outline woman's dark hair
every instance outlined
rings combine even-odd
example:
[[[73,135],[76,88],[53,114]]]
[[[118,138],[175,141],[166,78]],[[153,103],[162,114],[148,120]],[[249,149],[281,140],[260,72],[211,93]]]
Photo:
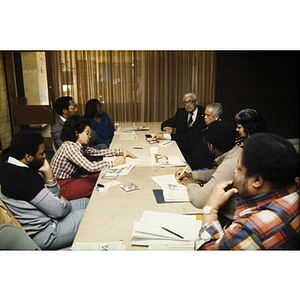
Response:
[[[64,141],[69,141],[76,142],[78,138],[76,134],[81,133],[83,132],[86,127],[87,126],[91,126],[91,120],[88,119],[79,115],[72,115],[66,120],[62,129],[61,136],[61,140]]]
[[[264,180],[270,182],[273,186],[273,188],[284,187],[292,183],[299,172],[299,155],[291,142],[280,136],[269,133],[256,133],[245,140],[241,163],[246,169],[246,177],[252,176],[258,174],[262,176]]]
[[[91,119],[93,119],[95,115],[97,112],[97,107],[99,104],[101,105],[100,101],[96,99],[90,99],[86,104],[85,113],[84,117]]]
[[[236,114],[235,119],[236,124],[238,124],[242,125],[246,133],[249,135],[260,132],[264,132],[268,129],[266,123],[263,118],[256,110],[247,108],[242,110]]]
[[[207,131],[206,140],[206,141],[213,145],[216,148],[220,151],[224,153],[230,150],[235,146],[235,142],[237,137],[237,133],[234,126],[231,124],[225,121],[215,121],[209,124]]]
[[[69,96],[65,96],[57,99],[54,104],[54,108],[57,114],[61,116],[63,115],[63,111],[64,109],[68,110],[70,104],[69,101],[72,100],[73,100],[73,98]]]
[[[39,149],[39,146],[44,143],[44,138],[38,133],[30,131],[22,131],[17,134],[14,137],[11,142],[10,149],[10,156],[11,156],[19,160],[21,160],[26,157],[24,156],[27,154],[32,155],[30,156],[35,156]]]

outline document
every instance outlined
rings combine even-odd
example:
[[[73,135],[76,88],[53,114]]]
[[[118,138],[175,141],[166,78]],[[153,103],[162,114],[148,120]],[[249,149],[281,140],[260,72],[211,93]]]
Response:
[[[110,242],[106,243],[76,243],[71,247],[71,251],[109,251],[126,250],[125,244],[124,246],[122,243],[123,242]]]
[[[129,172],[136,166],[134,165],[130,165],[128,166],[124,166],[119,168],[115,167],[116,168],[107,169],[106,171],[102,171],[106,173],[106,177],[112,177],[114,175],[118,176],[119,175],[125,176],[129,174]]]
[[[117,131],[125,132],[128,131],[147,131],[149,130],[149,126],[136,126],[132,125],[134,126],[124,127],[118,127]]]
[[[120,168],[127,167],[133,165],[140,165],[141,163],[141,159],[136,158],[126,157],[126,159],[124,160],[126,160],[124,164],[120,165],[114,167],[114,169],[116,168]],[[106,161],[114,161],[117,157],[118,156],[114,156],[112,157],[104,157],[103,160]]]
[[[186,186],[183,185],[178,183],[176,179],[174,174],[169,174],[171,175],[154,176],[150,178],[153,180],[162,188],[163,192],[164,199],[166,202],[171,201],[189,201],[187,190]]]
[[[198,236],[198,233],[201,227],[201,221],[197,221],[195,215],[186,215],[167,213],[147,211],[144,211],[143,215],[139,222],[134,222],[132,236],[132,245],[136,245],[157,246],[161,245],[177,247],[191,247],[191,241],[193,245]]]
[[[186,164],[180,156],[169,156],[168,159],[160,160],[158,160],[159,163],[161,167],[166,167],[185,166]]]

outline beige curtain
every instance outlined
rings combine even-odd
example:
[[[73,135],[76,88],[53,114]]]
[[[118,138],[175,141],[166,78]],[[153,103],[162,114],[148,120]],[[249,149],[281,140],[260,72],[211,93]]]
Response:
[[[215,84],[216,54],[212,51],[49,51],[47,53],[52,72],[52,100],[68,95],[72,96],[78,107],[79,114],[84,114],[86,102],[92,98],[98,99],[103,103],[104,109],[110,116],[113,123],[126,122],[133,122],[162,121],[174,115],[177,109],[182,106],[183,94],[193,92],[197,95],[199,104],[203,106],[215,101]]]

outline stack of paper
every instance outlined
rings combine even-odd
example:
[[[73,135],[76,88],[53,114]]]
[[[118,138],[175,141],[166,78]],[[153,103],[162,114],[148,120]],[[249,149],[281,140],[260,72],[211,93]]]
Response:
[[[158,212],[144,211],[143,215],[139,222],[135,222],[133,228],[131,245],[155,246],[171,247],[177,248],[180,247],[186,247],[194,249],[194,243],[198,237],[198,233],[201,227],[201,221],[197,221],[195,215],[186,215],[167,213]]]

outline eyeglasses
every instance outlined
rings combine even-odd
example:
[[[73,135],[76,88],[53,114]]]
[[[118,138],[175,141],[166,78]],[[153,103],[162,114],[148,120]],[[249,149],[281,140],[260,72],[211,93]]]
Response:
[[[183,104],[184,106],[189,105],[196,101],[197,100],[189,100],[187,101],[183,101]]]

